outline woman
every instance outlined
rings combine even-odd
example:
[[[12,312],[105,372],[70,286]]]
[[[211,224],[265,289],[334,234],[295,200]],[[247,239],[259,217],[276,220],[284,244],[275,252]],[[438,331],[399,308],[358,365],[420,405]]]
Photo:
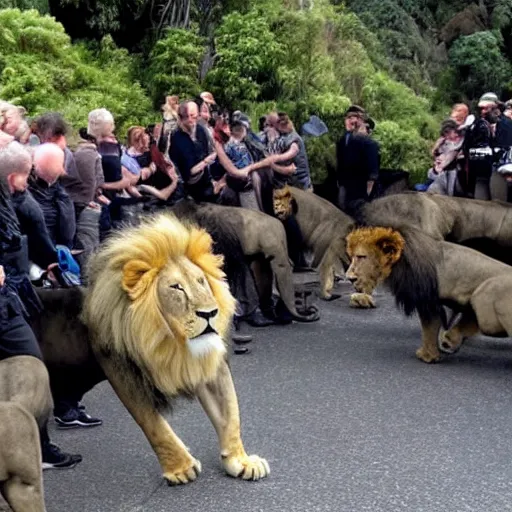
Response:
[[[18,107],[10,103],[0,100],[0,147],[6,146],[9,143],[17,139],[20,134],[20,129],[24,120],[25,110],[23,107]]]
[[[178,118],[179,97],[176,95],[169,95],[161,108],[162,112],[162,125],[160,134],[158,140],[158,148],[162,154],[167,155],[169,154],[170,139],[172,134],[177,130],[179,117]]]
[[[114,130],[115,126],[113,116],[108,110],[102,108],[93,110],[89,113],[87,133],[96,140],[97,148],[102,160],[102,166],[104,178],[104,182],[99,192],[104,194],[108,201],[108,205],[103,208],[102,215],[100,222],[100,230],[103,238],[113,225],[122,221],[120,193],[133,185],[127,170],[123,171],[121,161],[122,149],[114,134]]]

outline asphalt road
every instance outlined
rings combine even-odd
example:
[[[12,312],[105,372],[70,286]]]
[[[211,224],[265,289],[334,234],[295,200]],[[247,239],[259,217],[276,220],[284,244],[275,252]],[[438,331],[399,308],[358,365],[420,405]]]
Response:
[[[106,382],[96,388],[83,400],[91,413],[104,419],[104,425],[90,430],[56,431],[52,428],[52,437],[61,447],[81,453],[85,460],[73,470],[46,472],[44,476],[48,512],[108,512],[213,511],[310,512],[314,511],[381,512],[499,512],[512,511],[512,378],[512,340],[475,339],[467,343],[459,353],[434,366],[417,361],[414,352],[419,343],[420,329],[416,318],[406,319],[395,308],[391,297],[380,292],[378,310],[356,311],[348,307],[346,284],[341,286],[345,297],[332,303],[320,303],[322,317],[319,323],[250,330],[254,337],[252,354],[231,357],[241,410],[243,435],[247,451],[266,457],[272,470],[268,478],[259,482],[243,482],[225,476],[220,465],[215,433],[197,402],[178,402],[172,421],[173,427],[203,466],[203,472],[195,483],[180,487],[166,487],[161,478],[158,463],[143,435]]]

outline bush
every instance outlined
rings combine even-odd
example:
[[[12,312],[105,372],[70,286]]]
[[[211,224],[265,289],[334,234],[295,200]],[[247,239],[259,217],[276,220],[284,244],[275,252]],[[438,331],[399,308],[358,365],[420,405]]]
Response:
[[[75,129],[86,125],[88,112],[94,108],[105,107],[113,113],[121,137],[130,124],[146,123],[151,120],[150,103],[140,84],[132,78],[132,59],[125,50],[117,49],[109,37],[91,49],[84,44],[72,45],[62,26],[49,16],[41,16],[36,10],[22,11],[15,9],[0,10],[0,98],[22,105],[28,110],[30,116],[35,116],[50,110],[61,112]]]

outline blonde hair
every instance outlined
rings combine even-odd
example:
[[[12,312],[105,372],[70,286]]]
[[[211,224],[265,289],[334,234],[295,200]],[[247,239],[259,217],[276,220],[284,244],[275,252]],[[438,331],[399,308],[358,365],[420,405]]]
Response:
[[[106,108],[99,108],[101,109],[96,109],[90,112],[88,116],[88,124],[87,133],[98,139],[104,138],[112,135],[115,127],[113,115]]]
[[[24,107],[20,107],[6,101],[0,100],[0,129],[1,131],[6,121],[7,115],[12,112],[18,115],[20,119],[20,124],[26,114],[26,110]]]

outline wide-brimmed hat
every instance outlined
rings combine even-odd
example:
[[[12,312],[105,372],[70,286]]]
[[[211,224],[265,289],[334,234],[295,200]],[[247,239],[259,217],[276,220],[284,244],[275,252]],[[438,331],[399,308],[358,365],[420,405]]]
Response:
[[[205,91],[200,94],[201,99],[210,105],[216,105],[215,99],[214,98],[211,92],[209,92]]]
[[[498,96],[494,93],[490,92],[483,94],[480,98],[478,102],[478,107],[484,107],[488,106],[495,105],[497,104],[499,100]]]

